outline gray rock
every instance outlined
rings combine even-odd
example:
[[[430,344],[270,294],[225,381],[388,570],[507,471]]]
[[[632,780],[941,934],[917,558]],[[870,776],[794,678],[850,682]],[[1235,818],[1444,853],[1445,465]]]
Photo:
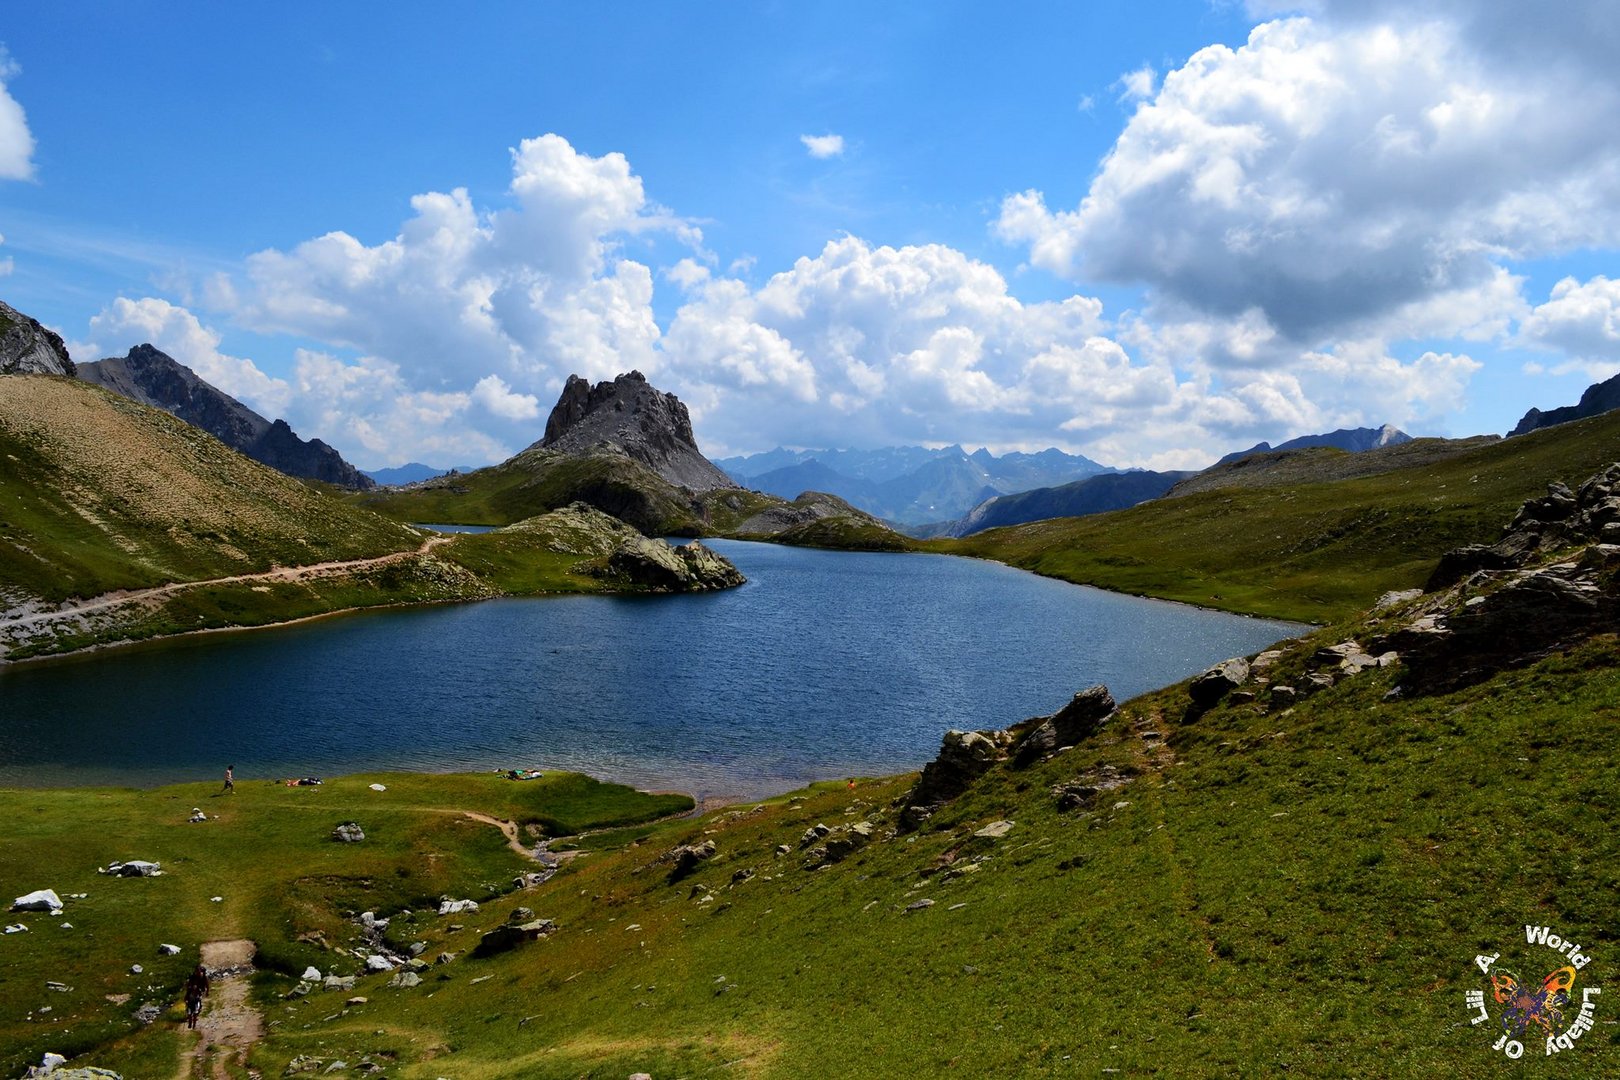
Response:
[[[323,989],[327,991],[347,991],[353,989],[357,981],[355,976],[344,976],[328,975],[322,982]]]
[[[37,321],[0,301],[0,374],[36,374],[74,376],[77,370],[60,336],[49,330]]]
[[[933,899],[924,898],[915,901],[905,907],[905,913],[911,913],[927,909],[936,903]]]
[[[410,944],[407,951],[410,957],[414,958],[419,957],[426,951],[427,945],[426,941],[418,941]]]
[[[158,949],[159,955],[169,956],[179,954],[181,950],[179,946],[170,944],[159,944]]]
[[[319,982],[322,978],[322,974],[319,970],[312,966],[307,966],[301,977],[305,981]]]
[[[713,857],[717,849],[713,840],[706,840],[699,844],[678,846],[665,854],[664,859],[673,863],[667,880],[672,884],[681,880],[690,874],[703,862]]]
[[[975,780],[1004,758],[1006,749],[1012,738],[1008,732],[961,731],[951,730],[943,737],[941,749],[935,760],[925,766],[919,779],[905,798],[905,807],[901,815],[902,828],[915,828],[928,818],[934,809],[965,791]]]
[[[973,832],[973,837],[988,839],[999,839],[1004,837],[1014,828],[1015,822],[1008,820],[1000,820],[989,824]]]
[[[112,876],[129,877],[152,877],[161,875],[160,863],[142,860],[132,860],[125,862],[111,864],[101,872]]]
[[[468,899],[453,900],[445,897],[439,905],[438,912],[440,916],[468,912],[475,912],[479,909],[477,902]]]
[[[413,971],[404,971],[395,974],[388,983],[389,987],[406,988],[411,988],[421,985],[422,981],[420,975]]]
[[[1269,687],[1269,700],[1270,708],[1274,710],[1281,710],[1291,707],[1297,702],[1299,695],[1293,686],[1280,684]]]
[[[38,911],[54,913],[63,911],[63,904],[57,893],[49,888],[28,893],[18,897],[13,901],[10,910],[15,911]]]
[[[1107,687],[1099,684],[1078,693],[1058,712],[1041,720],[1018,745],[1013,756],[1018,765],[1027,765],[1062,747],[1075,745],[1096,732],[1117,707]]]
[[[332,836],[334,840],[346,843],[357,843],[365,840],[365,835],[361,826],[354,822],[346,822],[337,826],[333,831]]]
[[[1250,668],[1246,659],[1240,657],[1227,660],[1210,668],[1193,680],[1189,686],[1189,692],[1194,710],[1201,712],[1211,708],[1230,692],[1244,684],[1249,678]]]
[[[155,1022],[162,1013],[161,1007],[156,1004],[143,1004],[134,1011],[133,1016],[138,1023],[144,1026]]]
[[[487,957],[511,950],[525,943],[547,937],[556,930],[556,924],[551,919],[540,919],[522,924],[504,924],[482,935],[472,954],[475,958]]]

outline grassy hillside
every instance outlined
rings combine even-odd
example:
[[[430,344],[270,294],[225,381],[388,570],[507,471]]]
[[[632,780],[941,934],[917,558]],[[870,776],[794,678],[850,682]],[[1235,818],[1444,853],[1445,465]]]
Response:
[[[1542,493],[1550,480],[1577,483],[1620,455],[1620,411],[1486,445],[1426,464],[1353,479],[1269,487],[1229,488],[1158,500],[1127,510],[1083,518],[1051,520],[989,531],[959,540],[927,542],[929,550],[991,558],[1065,580],[1269,617],[1319,622],[1345,618],[1389,590],[1421,586],[1442,552],[1465,543],[1493,541],[1524,499]]]
[[[644,466],[626,456],[607,453],[576,455],[532,448],[501,464],[469,473],[441,477],[406,488],[366,493],[351,497],[353,503],[401,521],[490,525],[505,525],[575,502],[586,502],[637,526],[647,535],[694,536],[726,531],[744,518],[780,500],[753,492],[727,489],[696,497],[668,483]]]
[[[0,605],[32,597],[52,602],[179,580],[212,578],[266,570],[273,565],[299,565],[376,556],[418,547],[422,537],[383,517],[350,507],[228,449],[211,436],[172,416],[70,378],[0,375]]]
[[[140,1000],[173,1001],[199,940],[246,935],[260,943],[259,1002],[272,1026],[252,1058],[265,1075],[279,1075],[296,1056],[379,1063],[401,1078],[697,1076],[854,1077],[1147,1075],[1476,1076],[1493,1069],[1492,1032],[1466,1024],[1462,993],[1485,984],[1472,959],[1491,951],[1538,977],[1549,962],[1524,947],[1524,923],[1550,924],[1577,938],[1596,959],[1579,985],[1611,985],[1620,966],[1620,809],[1605,794],[1620,789],[1620,651],[1610,637],[1455,694],[1388,701],[1400,669],[1367,671],[1280,713],[1232,702],[1189,720],[1184,685],[1133,700],[1096,736],[1025,771],[1000,765],[913,835],[894,834],[895,800],[910,778],[821,786],[796,796],[584,839],[587,851],[547,885],[498,898],[490,887],[525,868],[494,831],[445,812],[469,807],[515,817],[568,816],[520,801],[545,789],[471,779],[384,777],[384,796],[355,781],[302,790],[245,782],[236,798],[210,799],[205,785],[154,792],[19,792],[0,794],[0,811],[16,824],[0,857],[0,879],[18,891],[47,885],[90,897],[67,905],[71,932],[32,915],[30,933],[4,938],[0,1034],[9,1070],[47,1048],[75,1049],[130,1076],[169,1075],[178,1039],[172,1021],[117,1037]],[[358,928],[344,911],[396,916],[388,939],[459,954],[407,990],[364,976],[355,989],[286,998],[304,964],[351,974]],[[1517,1068],[1531,1075],[1598,1075],[1620,1050],[1613,1026],[1600,1025],[1560,1061],[1544,1063],[1538,1040]],[[559,924],[556,934],[499,957],[470,958],[472,945],[519,904]],[[809,827],[873,823],[872,843],[822,870],[800,838]],[[129,856],[165,859],[167,878],[129,881],[95,877],[94,865]],[[695,841],[714,841],[715,855],[678,881],[662,854]],[[1060,810],[1054,789],[1099,780],[1106,789],[1081,809]],[[479,898],[479,913],[443,918],[422,909],[441,894]],[[325,839],[336,822],[355,818],[369,839],[351,848]],[[200,826],[182,822],[194,803],[221,817]],[[173,962],[154,957],[161,939],[186,947]],[[1014,823],[1000,839],[975,835],[997,820]],[[75,987],[61,995],[40,989],[47,977]]]

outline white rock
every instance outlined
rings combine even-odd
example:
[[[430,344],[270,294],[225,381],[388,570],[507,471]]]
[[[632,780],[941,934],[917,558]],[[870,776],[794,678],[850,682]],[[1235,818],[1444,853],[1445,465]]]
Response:
[[[394,965],[387,957],[375,954],[366,957],[366,966],[369,971],[374,972],[385,972],[393,970]]]
[[[223,896],[214,896],[210,898],[210,902],[218,903],[223,902]]]
[[[369,788],[374,791],[382,792],[387,790],[386,786],[379,783],[373,783],[368,786]]]
[[[131,974],[142,974],[144,970],[143,966],[139,964],[132,964],[130,971]]]
[[[5,926],[4,931],[5,934],[10,934],[22,932],[26,932],[28,928],[26,925],[19,923]]]
[[[47,1052],[43,1055],[40,1068],[47,1073],[60,1066],[66,1064],[67,1059],[65,1056],[51,1052]]]
[[[181,950],[179,946],[171,944],[160,944],[158,948],[158,954],[168,956],[177,955]]]
[[[302,974],[301,979],[308,981],[318,982],[322,980],[322,975],[320,971],[312,966],[308,966]]]
[[[438,915],[458,914],[465,912],[474,912],[478,910],[478,903],[467,898],[459,900],[446,900],[441,903],[438,909]]]
[[[39,911],[60,912],[63,906],[61,899],[53,890],[45,889],[35,891],[16,898],[10,909],[14,911]]]

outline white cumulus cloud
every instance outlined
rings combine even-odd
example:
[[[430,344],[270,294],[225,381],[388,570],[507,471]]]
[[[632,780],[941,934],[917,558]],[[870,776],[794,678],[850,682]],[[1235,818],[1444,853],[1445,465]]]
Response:
[[[822,135],[802,135],[798,137],[812,158],[824,159],[841,156],[845,148],[845,142],[842,135],[829,133]]]
[[[36,144],[28,125],[25,110],[11,94],[6,83],[22,72],[20,67],[10,59],[4,48],[0,46],[0,179],[27,180],[34,177],[33,155]]]
[[[1136,109],[1077,208],[1053,210],[1037,189],[1008,196],[994,227],[1002,239],[1027,247],[1031,263],[1067,277],[1146,283],[1155,302],[1229,319],[1254,310],[1283,337],[1309,346],[1334,335],[1358,338],[1395,332],[1382,321],[1409,316],[1426,304],[1456,314],[1501,285],[1504,261],[1557,254],[1578,246],[1620,244],[1620,145],[1610,136],[1620,118],[1620,97],[1611,65],[1551,64],[1525,41],[1556,37],[1578,58],[1589,53],[1580,18],[1545,18],[1526,8],[1513,24],[1550,23],[1516,43],[1498,20],[1463,17],[1470,5],[1440,5],[1455,17],[1434,18],[1427,7],[1329,3],[1319,15],[1262,23],[1238,49],[1215,44],[1197,52]]]
[[[1564,278],[1555,285],[1547,302],[1536,307],[1520,325],[1520,337],[1526,344],[1558,350],[1570,358],[1568,363],[1554,366],[1555,375],[1579,370],[1595,381],[1607,379],[1620,370],[1620,281],[1599,275],[1583,283],[1571,277]]]

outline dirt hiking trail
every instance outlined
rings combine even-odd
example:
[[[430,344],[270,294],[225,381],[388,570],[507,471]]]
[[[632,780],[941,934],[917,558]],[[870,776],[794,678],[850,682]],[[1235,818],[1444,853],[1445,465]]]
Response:
[[[197,1026],[198,1045],[182,1055],[181,1067],[174,1080],[232,1080],[227,1061],[256,1078],[260,1073],[245,1066],[248,1051],[264,1034],[263,1016],[247,1002],[248,982],[256,947],[251,940],[237,939],[207,942],[201,946],[201,958],[213,981]]]

